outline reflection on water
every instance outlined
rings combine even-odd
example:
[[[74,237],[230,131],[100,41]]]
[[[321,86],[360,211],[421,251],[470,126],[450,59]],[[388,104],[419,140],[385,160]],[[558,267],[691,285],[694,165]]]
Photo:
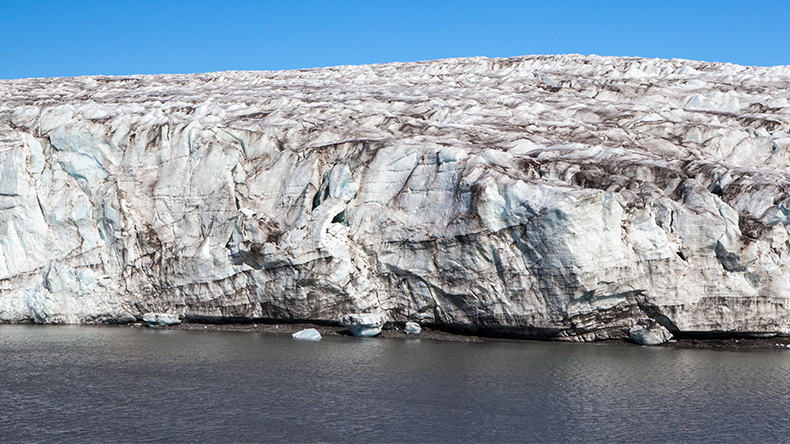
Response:
[[[745,352],[653,348],[614,344],[575,344],[504,341],[461,343],[326,336],[321,342],[293,341],[289,335],[163,330],[117,327],[49,327],[0,325],[0,431],[3,441],[92,441],[375,442],[568,442],[572,440],[590,442],[718,442],[740,438],[755,442],[787,442],[790,429],[790,351],[761,350]]]

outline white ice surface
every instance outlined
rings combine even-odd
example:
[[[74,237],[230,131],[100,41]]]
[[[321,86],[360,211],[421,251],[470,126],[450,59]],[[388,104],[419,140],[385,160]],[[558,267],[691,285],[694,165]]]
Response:
[[[589,340],[626,336],[637,319],[662,314],[681,331],[790,332],[790,249],[786,226],[790,219],[790,67],[763,68],[690,61],[563,55],[494,59],[476,58],[275,72],[231,72],[185,75],[0,80],[0,320],[8,322],[126,322],[153,311],[217,318],[336,319],[346,313],[381,312],[391,320],[499,329],[514,334]]]

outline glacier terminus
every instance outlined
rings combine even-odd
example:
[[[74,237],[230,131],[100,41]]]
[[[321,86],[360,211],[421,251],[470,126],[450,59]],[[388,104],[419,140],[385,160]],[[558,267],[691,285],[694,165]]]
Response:
[[[142,320],[144,313],[168,314],[182,319],[233,320],[335,321],[350,313],[380,313],[395,323],[415,322],[475,334],[581,341],[628,337],[631,331],[660,343],[672,335],[733,334],[764,336],[790,333],[790,67],[751,67],[694,61],[562,55],[497,59],[473,58],[285,71],[0,80],[0,321],[10,323],[122,323]]]

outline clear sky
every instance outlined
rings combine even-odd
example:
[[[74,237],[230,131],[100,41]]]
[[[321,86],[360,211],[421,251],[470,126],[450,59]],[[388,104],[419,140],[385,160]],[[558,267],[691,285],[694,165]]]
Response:
[[[517,55],[570,53],[690,59],[765,66],[790,64],[790,0],[753,1],[673,1],[608,0],[522,1],[494,0],[485,1],[352,1],[262,1],[72,0],[0,0],[0,78],[209,72],[227,70],[275,70],[340,65],[424,60],[468,56],[504,57]]]

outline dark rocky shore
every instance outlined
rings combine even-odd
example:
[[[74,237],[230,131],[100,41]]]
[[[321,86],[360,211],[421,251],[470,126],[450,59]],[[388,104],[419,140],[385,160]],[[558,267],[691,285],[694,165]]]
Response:
[[[739,350],[762,349],[790,349],[790,337],[752,338],[738,338],[733,337],[729,338],[703,339],[685,339],[673,340],[661,346],[670,347],[698,349],[726,349]]]
[[[307,328],[314,328],[320,332],[322,336],[351,336],[350,332],[344,327],[334,324],[253,322],[254,323],[205,323],[188,322],[177,325],[153,327],[163,329],[194,330],[257,333],[282,334],[291,334]],[[726,337],[689,338],[674,339],[660,346],[691,349],[751,350],[756,349],[790,349],[790,337],[775,337],[761,338],[732,336]],[[401,327],[388,324],[378,337],[392,339],[421,339],[454,342],[483,342],[494,339],[482,336],[458,334],[424,326],[421,333],[417,335],[406,335]],[[143,323],[131,324],[140,327],[146,327]],[[622,340],[622,342],[639,345],[629,340]]]

